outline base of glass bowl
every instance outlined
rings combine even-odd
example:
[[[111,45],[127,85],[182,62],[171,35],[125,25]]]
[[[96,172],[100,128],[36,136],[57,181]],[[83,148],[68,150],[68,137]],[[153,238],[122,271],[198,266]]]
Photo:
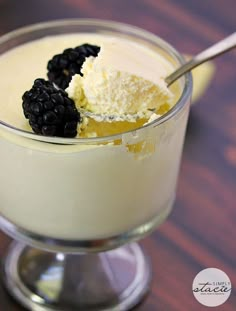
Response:
[[[5,259],[3,268],[4,276],[4,284],[11,295],[27,309],[35,311],[69,311],[78,310],[95,311],[128,310],[140,302],[148,291],[152,274],[149,261],[140,246],[136,243],[129,244],[111,251],[93,254],[74,254],[52,253],[32,248],[18,242],[13,242]]]
[[[153,217],[140,225],[125,232],[105,238],[96,239],[87,239],[83,240],[79,239],[63,239],[50,237],[33,232],[19,226],[10,220],[0,214],[0,226],[1,230],[14,239],[31,246],[37,248],[51,252],[59,252],[71,254],[72,253],[87,253],[102,252],[118,248],[125,244],[139,240],[150,234],[157,227],[166,220],[172,209],[174,200],[174,196],[171,196],[160,208]]]

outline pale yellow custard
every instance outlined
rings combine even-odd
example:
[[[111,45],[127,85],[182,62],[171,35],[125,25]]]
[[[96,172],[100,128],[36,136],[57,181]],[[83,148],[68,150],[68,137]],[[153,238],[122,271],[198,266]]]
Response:
[[[168,214],[172,206],[175,194],[175,188],[187,118],[187,108],[170,120],[156,127],[151,125],[140,130],[128,133],[107,141],[99,142],[91,140],[89,144],[81,139],[78,145],[60,145],[41,142],[29,139],[9,132],[0,126],[1,177],[0,198],[0,213],[14,223],[30,231],[43,235],[64,239],[86,239],[105,238],[121,234],[147,223],[156,217],[160,223]],[[0,106],[0,120],[20,129],[31,131],[22,111],[22,94],[31,88],[34,80],[38,78],[46,78],[46,66],[48,61],[54,55],[69,47],[74,47],[83,43],[100,44],[112,38],[100,35],[79,34],[48,37],[20,46],[0,56],[0,71],[4,77],[1,81],[0,88],[1,99]],[[126,131],[134,127],[141,127],[148,120],[144,120],[139,124],[117,124],[111,129],[111,125],[90,123],[85,136],[104,136]],[[148,57],[152,57],[152,64],[156,62],[156,67],[160,63],[166,68],[166,72],[170,72],[173,68],[171,63],[159,54],[146,48],[140,47],[143,53],[148,53]],[[174,104],[179,96],[182,85],[172,90]],[[165,109],[159,114],[165,114]]]

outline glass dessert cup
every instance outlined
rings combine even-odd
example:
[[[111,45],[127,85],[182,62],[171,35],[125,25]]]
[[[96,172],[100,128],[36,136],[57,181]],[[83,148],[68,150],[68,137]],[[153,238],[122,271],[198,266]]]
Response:
[[[13,242],[4,261],[4,283],[11,295],[28,309],[40,311],[61,310],[128,310],[137,304],[145,295],[150,285],[151,271],[149,260],[136,241],[148,235],[167,218],[173,205],[192,88],[191,76],[188,74],[179,81],[181,94],[177,103],[168,113],[138,129],[107,137],[70,139],[45,137],[21,130],[0,121],[1,185],[0,225],[2,230],[18,242]],[[45,36],[72,33],[97,33],[125,37],[145,45],[163,55],[177,68],[183,61],[182,56],[169,45],[159,38],[141,29],[118,23],[94,20],[67,20],[45,23],[23,28],[6,35],[0,39],[0,54],[20,45]]]

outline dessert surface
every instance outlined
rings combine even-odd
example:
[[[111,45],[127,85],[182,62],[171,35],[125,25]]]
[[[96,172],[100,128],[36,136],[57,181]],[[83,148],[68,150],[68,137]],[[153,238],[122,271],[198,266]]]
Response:
[[[43,38],[20,46],[0,56],[0,71],[6,73],[0,87],[1,96],[4,100],[4,105],[0,105],[0,117],[2,121],[17,128],[38,133],[49,136],[82,137],[105,136],[127,131],[141,126],[146,123],[153,112],[157,113],[156,117],[168,111],[177,100],[179,93],[177,87],[174,93],[169,90],[165,84],[164,79],[167,74],[173,70],[172,65],[159,54],[139,44],[127,40],[104,35],[80,34],[70,34]],[[52,114],[48,102],[52,101],[51,95],[47,93],[47,97],[42,99],[42,93],[46,93],[45,87],[35,93],[32,88],[34,81],[38,79],[50,79],[54,86],[65,89],[70,99],[73,100],[78,110],[85,108],[92,112],[104,114],[139,114],[138,122],[115,122],[111,125],[103,123],[104,133],[101,129],[101,120],[95,120],[78,117],[71,118],[72,122],[77,122],[77,132],[74,124],[70,123],[65,131],[55,130]],[[74,64],[63,68],[58,73],[58,63],[67,65],[69,59],[79,57],[79,69],[76,69]],[[24,117],[22,107],[22,97],[24,93],[23,100],[30,103],[23,103],[23,107],[27,107],[25,115],[29,120]],[[42,130],[41,119],[48,122],[46,129]],[[41,107],[46,107],[43,112],[39,111]],[[33,99],[27,95],[33,93]],[[37,105],[40,100],[43,104]],[[60,113],[57,108],[56,114]],[[60,101],[55,104],[60,105]],[[66,52],[69,56],[65,57]],[[46,112],[50,111],[51,115]]]

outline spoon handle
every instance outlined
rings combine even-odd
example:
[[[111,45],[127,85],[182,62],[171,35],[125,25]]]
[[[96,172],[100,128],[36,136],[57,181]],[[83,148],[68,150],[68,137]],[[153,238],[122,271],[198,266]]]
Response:
[[[234,32],[234,33],[222,40],[205,50],[200,53],[194,57],[189,61],[183,65],[178,69],[168,76],[165,80],[168,86],[169,86],[180,77],[187,72],[191,70],[197,66],[226,52],[236,47],[236,32]]]

